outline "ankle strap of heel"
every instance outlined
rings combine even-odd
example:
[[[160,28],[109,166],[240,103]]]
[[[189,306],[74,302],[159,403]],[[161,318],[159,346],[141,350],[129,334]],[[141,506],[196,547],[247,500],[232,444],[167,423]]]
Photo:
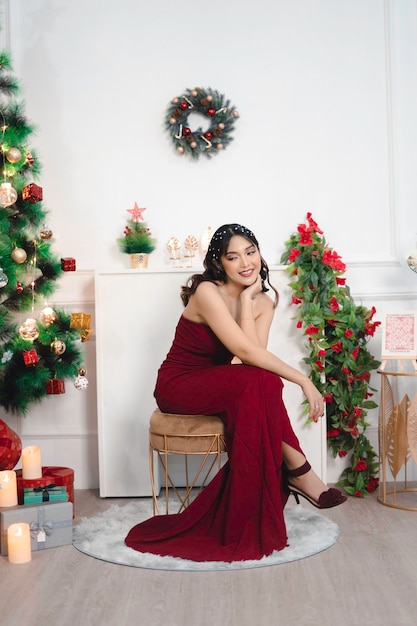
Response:
[[[307,473],[311,468],[311,466],[307,460],[306,461],[303,465],[298,468],[291,470],[290,471],[287,467],[286,469],[286,473],[288,477],[297,477]]]

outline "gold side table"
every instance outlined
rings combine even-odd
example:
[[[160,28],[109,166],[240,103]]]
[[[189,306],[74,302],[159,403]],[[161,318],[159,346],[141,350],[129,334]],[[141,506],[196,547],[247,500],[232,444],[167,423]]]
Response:
[[[381,391],[378,430],[379,438],[379,482],[378,501],[386,506],[406,510],[417,511],[417,498],[414,506],[410,506],[410,499],[413,505],[413,499],[405,495],[417,491],[408,478],[410,463],[417,466],[417,393],[411,401],[406,391],[415,386],[417,375],[416,362],[410,359],[398,359],[387,362],[383,362],[378,372],[381,377]],[[393,480],[393,488],[387,486],[387,478],[389,470]],[[406,390],[401,400],[397,400],[403,391],[402,387]],[[399,480],[398,475],[402,471],[403,478]]]

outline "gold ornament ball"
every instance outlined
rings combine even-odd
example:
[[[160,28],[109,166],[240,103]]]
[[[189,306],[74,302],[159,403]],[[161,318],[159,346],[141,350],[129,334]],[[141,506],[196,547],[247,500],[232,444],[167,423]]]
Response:
[[[47,306],[41,311],[41,312],[39,316],[39,320],[43,325],[48,326],[54,322],[57,318],[57,316],[55,312],[51,307]]]
[[[209,94],[206,98],[208,102],[212,102],[213,98],[214,97],[210,95]]]
[[[238,118],[239,116],[239,112],[236,110],[235,109],[232,113],[233,117]]]
[[[177,148],[177,152],[180,154],[183,154],[184,152],[184,148],[182,146],[178,146]]]
[[[219,129],[223,130],[225,128],[225,124],[223,123],[219,123],[218,126]]]
[[[80,376],[86,376],[87,372],[87,369],[85,368],[80,368],[78,372]]]
[[[6,157],[9,162],[14,164],[20,161],[22,157],[22,155],[19,149],[15,148],[10,148],[6,153]]]
[[[48,240],[52,238],[53,232],[45,225],[40,232],[40,238],[43,240]]]
[[[170,124],[173,125],[176,123],[176,119],[173,117],[171,117],[169,121]]]
[[[33,341],[37,339],[39,335],[39,331],[35,319],[29,318],[19,326],[18,332],[21,338],[28,341]]]
[[[179,101],[180,100],[176,97],[175,96],[172,100],[172,104],[177,104]]]
[[[193,150],[194,149],[197,147],[197,143],[194,141],[193,140],[190,144],[190,146]]]
[[[65,352],[66,348],[66,344],[61,340],[54,340],[51,344],[51,350],[57,355],[61,355]]]
[[[223,144],[219,143],[218,145],[217,143],[217,147],[216,145],[217,150],[222,150],[224,148]]]
[[[11,253],[11,257],[14,262],[18,264],[21,264],[25,262],[27,258],[27,254],[25,250],[21,248],[15,248]]]
[[[198,93],[197,89],[193,89],[191,92],[191,94],[194,98],[195,97],[199,94]]]

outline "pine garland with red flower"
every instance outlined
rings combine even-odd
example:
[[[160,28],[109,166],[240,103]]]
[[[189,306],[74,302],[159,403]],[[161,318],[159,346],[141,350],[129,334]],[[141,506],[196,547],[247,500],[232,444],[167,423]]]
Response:
[[[310,378],[323,395],[326,404],[327,442],[334,458],[343,457],[351,453],[350,464],[342,473],[338,484],[350,495],[361,497],[375,490],[378,484],[378,457],[365,433],[369,425],[366,420],[368,411],[378,406],[371,398],[376,390],[370,386],[370,372],[378,368],[380,364],[369,352],[367,344],[380,322],[372,321],[377,309],[369,309],[354,302],[344,276],[346,268],[339,255],[327,243],[322,231],[312,217],[311,213],[307,213],[307,222],[299,225],[296,231],[285,244],[286,248],[281,258],[281,262],[288,265],[288,272],[293,276],[289,285],[293,291],[292,304],[298,307],[296,316],[298,328],[303,328],[308,341],[309,355],[303,359],[310,367]],[[308,413],[307,404],[304,415]]]

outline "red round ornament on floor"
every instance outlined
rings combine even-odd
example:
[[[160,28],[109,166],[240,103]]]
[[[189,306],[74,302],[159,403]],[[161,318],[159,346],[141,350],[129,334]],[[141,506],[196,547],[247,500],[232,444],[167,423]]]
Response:
[[[20,458],[22,450],[22,443],[19,435],[8,426],[4,421],[0,419],[0,470],[12,470],[18,462]]]

